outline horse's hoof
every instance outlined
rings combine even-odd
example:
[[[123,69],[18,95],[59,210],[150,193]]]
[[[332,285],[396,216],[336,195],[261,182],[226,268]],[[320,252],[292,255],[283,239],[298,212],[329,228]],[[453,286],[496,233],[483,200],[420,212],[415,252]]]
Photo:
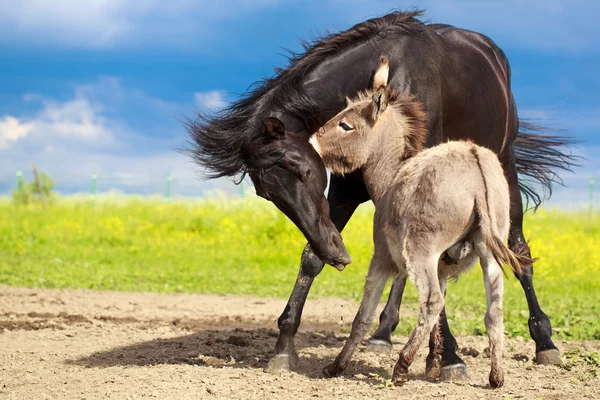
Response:
[[[440,373],[439,377],[441,381],[468,380],[467,368],[465,364],[459,363],[460,364],[455,364],[444,366],[440,368]]]
[[[325,378],[330,378],[338,376],[342,373],[343,369],[341,368],[334,362],[335,363],[330,364],[323,368],[323,374]]]
[[[536,363],[542,365],[562,365],[562,361],[560,356],[560,352],[556,349],[551,349],[547,350],[541,351],[536,354]]]
[[[264,369],[264,372],[273,374],[278,373],[284,371],[296,371],[298,367],[299,358],[296,354],[291,355],[287,354],[278,354],[270,359],[267,365]]]
[[[392,349],[392,344],[386,341],[379,339],[372,339],[367,342],[365,349],[366,352],[381,354],[389,354]]]

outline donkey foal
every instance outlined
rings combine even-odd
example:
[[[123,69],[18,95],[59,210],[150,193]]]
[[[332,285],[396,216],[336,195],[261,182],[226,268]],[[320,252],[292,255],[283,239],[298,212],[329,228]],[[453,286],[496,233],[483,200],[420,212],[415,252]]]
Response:
[[[366,280],[362,302],[352,325],[352,331],[343,349],[333,363],[324,369],[325,376],[336,376],[345,369],[355,349],[370,327],[375,310],[387,280],[395,274],[407,274],[418,290],[420,301],[420,312],[416,328],[400,353],[392,375],[396,385],[403,382],[418,349],[437,323],[444,304],[444,296],[447,279],[458,275],[474,265],[479,257],[483,271],[487,300],[485,321],[491,352],[490,385],[495,388],[503,385],[504,374],[501,364],[503,336],[502,298],[503,292],[502,263],[509,264],[513,270],[519,270],[525,259],[514,254],[505,245],[509,230],[509,190],[501,165],[493,152],[469,142],[448,142],[423,151],[425,132],[425,115],[420,104],[414,101],[410,95],[397,93],[387,88],[389,70],[387,58],[382,57],[380,67],[375,73],[373,90],[362,93],[348,102],[348,107],[328,122],[310,140],[332,173],[345,174],[361,168],[370,196],[375,205],[374,238],[375,249]],[[457,263],[447,264],[444,255],[451,255]]]

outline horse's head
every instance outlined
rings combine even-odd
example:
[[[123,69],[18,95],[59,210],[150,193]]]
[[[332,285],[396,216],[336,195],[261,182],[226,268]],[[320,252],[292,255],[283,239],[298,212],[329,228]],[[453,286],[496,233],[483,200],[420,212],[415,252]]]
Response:
[[[249,163],[248,172],[255,186],[258,195],[272,202],[300,229],[307,239],[314,253],[324,262],[341,269],[352,261],[339,232],[329,217],[329,205],[324,195],[327,184],[327,178],[325,168],[319,156],[306,139],[286,131],[283,122],[276,118],[270,117],[263,121],[264,135],[263,140],[267,140],[268,155],[271,159],[267,168],[263,159],[255,161],[262,167],[252,168],[252,159]]]

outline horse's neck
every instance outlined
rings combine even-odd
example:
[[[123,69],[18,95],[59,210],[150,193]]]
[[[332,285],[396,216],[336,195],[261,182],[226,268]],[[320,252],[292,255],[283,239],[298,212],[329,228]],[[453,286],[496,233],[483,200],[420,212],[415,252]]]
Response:
[[[372,151],[368,161],[362,169],[364,181],[367,188],[372,199],[375,204],[385,195],[394,182],[405,158],[407,141],[404,136],[409,128],[405,120],[395,115],[391,115],[377,123],[381,125],[374,128],[378,129],[376,142],[372,144]]]

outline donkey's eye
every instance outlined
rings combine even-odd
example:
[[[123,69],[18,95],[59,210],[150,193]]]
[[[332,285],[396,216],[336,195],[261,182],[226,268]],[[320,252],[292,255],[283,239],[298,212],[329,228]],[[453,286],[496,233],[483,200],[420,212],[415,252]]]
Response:
[[[350,131],[354,129],[354,128],[346,123],[347,122],[341,121],[339,124],[340,127],[346,131]]]

